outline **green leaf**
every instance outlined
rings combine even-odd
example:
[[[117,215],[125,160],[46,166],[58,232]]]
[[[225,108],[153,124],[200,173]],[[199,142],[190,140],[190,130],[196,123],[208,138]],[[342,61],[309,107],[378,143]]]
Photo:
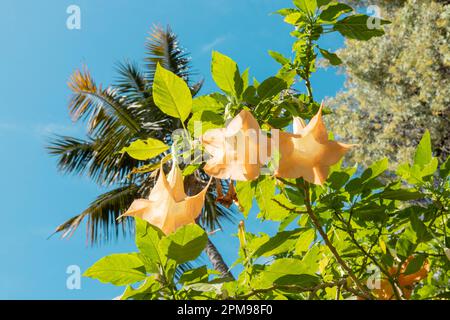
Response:
[[[295,190],[290,188],[286,188],[285,191],[288,199],[295,205],[300,206],[304,205],[304,196],[302,192],[298,190]]]
[[[315,230],[313,229],[308,229],[304,231],[303,231],[298,238],[298,239],[295,246],[295,251],[297,254],[308,251],[311,245],[315,238]]]
[[[181,276],[179,280],[180,283],[185,284],[189,284],[197,282],[207,282],[208,278],[208,271],[206,266],[202,266],[197,268],[185,271]]]
[[[243,91],[243,80],[241,77],[238,66],[232,59],[225,55],[216,51],[212,51],[212,76],[215,82],[220,89],[226,93],[231,95],[235,97],[240,97]]]
[[[153,277],[147,277],[144,282],[140,286],[135,289],[131,286],[127,286],[123,294],[120,296],[120,300],[125,300],[129,299],[138,300],[148,300],[155,299],[157,293],[160,286],[159,282]]]
[[[287,89],[287,84],[284,80],[277,77],[270,77],[262,82],[258,87],[257,92],[259,97],[261,101],[266,99],[270,99],[279,94],[282,90]]]
[[[312,17],[318,7],[317,2],[316,0],[293,0],[294,5],[302,11]]]
[[[300,233],[299,229],[288,231],[283,231],[278,233],[274,236],[270,238],[264,243],[255,251],[254,256],[258,257],[261,256],[268,257],[286,252],[293,251],[297,238]]]
[[[121,150],[121,153],[127,152],[132,158],[139,160],[147,160],[155,157],[169,149],[169,146],[158,140],[153,138],[149,138],[145,140],[137,140],[131,143],[130,146],[126,147]]]
[[[253,205],[253,199],[255,192],[251,181],[237,181],[236,186],[236,190],[237,196],[239,203],[240,208],[245,218],[246,217],[247,217]]]
[[[188,129],[192,132],[196,131],[200,134],[204,134],[207,131],[211,129],[220,128],[224,126],[224,121],[223,114],[216,113],[211,110],[206,109],[195,113],[193,115],[190,119],[188,123]],[[201,133],[199,129],[199,128],[201,128]]]
[[[190,284],[183,287],[186,290],[192,290],[202,292],[212,292],[216,294],[221,294],[222,290],[223,283],[192,283],[194,284]]]
[[[141,257],[145,264],[147,271],[152,272],[158,272],[158,265],[162,264],[164,260],[159,249],[159,242],[164,236],[163,232],[156,227],[150,224],[146,221],[137,217],[135,218],[136,232],[135,239],[136,245],[143,257]]]
[[[204,249],[207,242],[207,236],[205,231],[199,226],[195,224],[189,224],[180,228],[175,232],[164,238],[160,242],[159,247],[162,253],[163,253],[169,258],[180,264],[196,259]]]
[[[334,24],[334,30],[338,31],[342,35],[347,38],[359,40],[368,40],[372,38],[384,35],[384,30],[374,28],[370,29],[368,25],[368,21],[371,17],[361,14],[357,14],[346,17],[339,21]],[[391,22],[384,20],[380,19],[380,25],[385,25]]]
[[[144,265],[142,261],[137,253],[128,253],[124,254],[114,254],[103,258],[99,260],[84,273],[84,276],[99,280],[100,282],[113,284],[119,286],[135,283],[144,280],[146,276]]]
[[[283,194],[274,195],[266,206],[266,209],[264,213],[261,213],[261,218],[273,221],[282,221],[291,215],[296,208]]]
[[[320,51],[323,57],[329,61],[331,65],[336,66],[342,64],[342,60],[334,53],[332,53],[324,49],[319,48]]]
[[[200,112],[206,110],[210,110],[216,113],[221,113],[224,111],[225,107],[228,102],[226,96],[219,93],[213,93],[211,94],[197,97],[193,99],[192,113]]]
[[[298,12],[296,11],[298,10],[291,8],[285,8],[278,10],[273,13],[278,14],[285,17],[286,16],[292,13]]]
[[[440,177],[444,179],[449,176],[450,170],[450,157],[448,157],[444,163],[440,166],[440,170],[439,173]]]
[[[277,62],[283,66],[289,64],[290,64],[290,60],[284,56],[280,53],[275,51],[269,50],[269,55]]]
[[[403,236],[398,239],[398,240],[395,247],[396,253],[404,259],[405,259],[410,256],[413,253],[414,249],[414,245],[411,243],[412,242],[405,237]]]
[[[331,2],[333,3],[330,3],[324,8],[319,16],[320,21],[327,22],[334,22],[343,14],[353,11],[353,9],[349,6],[345,4],[336,2]]]
[[[425,195],[420,192],[403,189],[399,189],[397,190],[386,190],[379,194],[380,197],[385,199],[394,200],[399,200],[403,201],[414,200],[424,198]]]
[[[155,74],[153,85],[153,98],[155,103],[159,109],[168,115],[185,121],[191,112],[192,106],[192,96],[189,88],[185,81],[170,71],[165,69],[158,63]]]
[[[402,274],[407,275],[409,275],[418,272],[423,266],[426,259],[426,256],[424,255],[417,255],[413,257],[413,258],[408,264],[404,273]]]
[[[410,215],[411,226],[410,224],[410,226],[412,230],[414,233],[415,239],[415,243],[417,244],[422,242],[426,242],[433,239],[433,235],[428,231],[427,227],[419,218],[416,212],[415,212]]]
[[[414,164],[423,167],[432,161],[432,150],[431,139],[430,134],[428,130],[426,130],[416,150],[414,158]]]
[[[308,268],[303,264],[301,260],[292,258],[281,258],[274,261],[273,263],[266,267],[266,269],[260,273],[258,277],[257,284],[261,287],[267,287],[272,285],[279,279],[288,275],[293,275],[312,274]]]
[[[361,177],[362,181],[365,181],[376,178],[387,170],[389,166],[388,158],[384,158],[374,163],[362,173]]]
[[[266,214],[272,205],[271,200],[275,193],[275,181],[272,177],[266,176],[262,176],[254,183],[255,187],[255,197],[262,216]]]
[[[311,247],[307,252],[303,258],[301,262],[303,266],[303,267],[309,271],[304,273],[311,274],[315,274],[319,269],[320,252],[320,248],[318,244],[316,244]]]
[[[302,12],[296,11],[291,13],[286,16],[285,17],[284,21],[289,24],[295,25],[300,21],[304,19],[301,19],[305,17],[305,16]]]

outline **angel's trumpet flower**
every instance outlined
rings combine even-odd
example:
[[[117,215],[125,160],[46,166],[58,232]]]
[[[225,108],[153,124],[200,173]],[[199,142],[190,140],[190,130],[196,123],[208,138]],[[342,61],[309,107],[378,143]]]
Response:
[[[260,127],[257,121],[250,112],[246,110],[242,110],[235,118],[233,118],[225,128],[215,129],[208,130],[201,138],[202,143],[208,153],[212,156],[207,162],[203,170],[211,176],[221,179],[228,179],[244,181],[253,180],[258,178],[261,168],[268,159],[268,153],[264,155],[260,154],[260,144],[262,137]]]
[[[293,133],[279,132],[279,148],[280,158],[278,167],[275,172],[276,176],[282,178],[298,178],[302,177],[307,181],[311,183],[322,185],[326,179],[329,173],[329,167],[339,161],[352,146],[338,142],[329,140],[327,131],[323,122],[322,115],[322,105],[316,115],[315,115],[306,126],[301,118],[295,117],[293,125]]]
[[[397,279],[403,298],[408,299],[411,297],[412,291],[415,284],[423,279],[427,277],[430,267],[428,260],[425,260],[423,264],[419,270],[411,274],[405,274],[408,265],[412,260],[414,256],[410,256],[403,264],[400,269],[399,274]],[[373,290],[374,295],[381,300],[390,300],[395,299],[396,295],[395,295],[393,286],[391,284],[388,279],[382,279],[380,282],[380,287]],[[398,267],[391,267],[388,271],[391,276],[397,275],[398,271]]]
[[[175,162],[167,177],[166,177],[161,164],[161,167],[158,179],[151,192],[148,199],[139,199],[135,200],[127,211],[122,216],[131,216],[138,217],[161,229],[166,234],[172,233],[180,227],[191,223],[195,223],[195,219],[199,216],[202,210],[207,190],[211,181],[208,184],[201,192],[194,196],[187,196],[184,189],[182,172]]]

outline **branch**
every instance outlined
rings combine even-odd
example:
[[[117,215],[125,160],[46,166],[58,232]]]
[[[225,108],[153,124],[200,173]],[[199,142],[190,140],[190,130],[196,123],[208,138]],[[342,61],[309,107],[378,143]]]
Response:
[[[346,278],[333,282],[325,282],[313,287],[304,287],[296,285],[279,285],[275,284],[267,288],[259,289],[254,289],[250,292],[244,295],[236,296],[235,299],[240,300],[248,299],[253,296],[261,293],[265,293],[269,291],[276,290],[294,290],[298,293],[309,292],[316,292],[319,290],[336,286],[346,286]],[[351,292],[353,291],[347,290]]]
[[[326,244],[336,259],[337,261],[348,274],[361,292],[364,296],[364,298],[371,300],[372,298],[370,293],[360,282],[356,276],[351,269],[345,262],[341,257],[329,239],[327,235],[323,230],[321,225],[314,213],[312,209],[310,201],[309,187],[306,182],[303,188],[299,185],[297,186],[305,191],[305,204],[308,214],[314,225],[320,234]]]

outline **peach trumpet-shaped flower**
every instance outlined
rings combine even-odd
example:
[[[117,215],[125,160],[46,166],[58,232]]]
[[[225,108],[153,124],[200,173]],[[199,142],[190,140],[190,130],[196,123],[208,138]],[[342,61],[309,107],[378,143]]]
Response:
[[[300,117],[294,117],[293,128],[293,133],[279,132],[279,150],[280,158],[278,167],[275,171],[276,176],[282,178],[298,178],[302,177],[307,181],[311,183],[322,185],[328,176],[330,166],[338,162],[352,146],[338,142],[329,140],[326,128],[322,118],[322,105],[316,115],[315,115],[306,126],[304,122]]]
[[[201,192],[194,196],[187,196],[184,189],[182,173],[177,164],[174,163],[167,177],[166,177],[161,164],[161,167],[158,179],[151,192],[148,199],[138,199],[133,202],[130,207],[122,216],[131,216],[138,217],[161,229],[166,234],[172,233],[177,229],[187,224],[194,223],[196,218],[200,215],[204,204],[205,196],[211,180],[208,184]]]
[[[412,260],[414,256],[410,256],[403,264],[398,272],[398,267],[391,267],[388,271],[391,276],[394,276],[399,273],[397,280],[399,286],[401,290],[402,297],[406,299],[410,299],[414,286],[420,281],[427,277],[430,270],[430,266],[428,260],[425,260],[423,264],[419,270],[413,273],[409,274],[405,274],[408,265]],[[373,293],[378,299],[383,300],[392,300],[396,297],[393,286],[391,284],[388,279],[384,278],[380,282],[380,286],[374,289]],[[363,300],[362,296],[357,299]]]
[[[201,142],[211,157],[206,163],[204,170],[208,175],[221,179],[228,179],[244,181],[257,179],[260,174],[260,169],[268,158],[268,154],[260,155],[260,145],[262,137],[260,127],[257,121],[250,112],[246,110],[242,110],[236,117],[231,120],[225,128],[213,129],[207,131],[201,138]],[[264,142],[269,141],[266,138]]]

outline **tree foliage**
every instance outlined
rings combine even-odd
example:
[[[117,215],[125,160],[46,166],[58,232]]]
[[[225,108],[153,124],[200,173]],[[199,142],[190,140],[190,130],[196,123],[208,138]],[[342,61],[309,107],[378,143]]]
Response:
[[[386,27],[385,36],[364,43],[347,39],[345,48],[339,51],[339,57],[343,60],[347,78],[346,89],[329,101],[335,112],[336,116],[328,120],[336,134],[346,140],[358,143],[360,147],[354,149],[352,160],[359,163],[369,164],[372,160],[387,156],[394,167],[410,159],[424,132],[428,128],[435,145],[435,153],[443,160],[450,154],[450,59],[450,22],[450,7],[447,1],[424,1],[408,0],[404,1],[362,1],[361,10],[370,4],[379,6],[382,15],[388,17],[393,23]]]

